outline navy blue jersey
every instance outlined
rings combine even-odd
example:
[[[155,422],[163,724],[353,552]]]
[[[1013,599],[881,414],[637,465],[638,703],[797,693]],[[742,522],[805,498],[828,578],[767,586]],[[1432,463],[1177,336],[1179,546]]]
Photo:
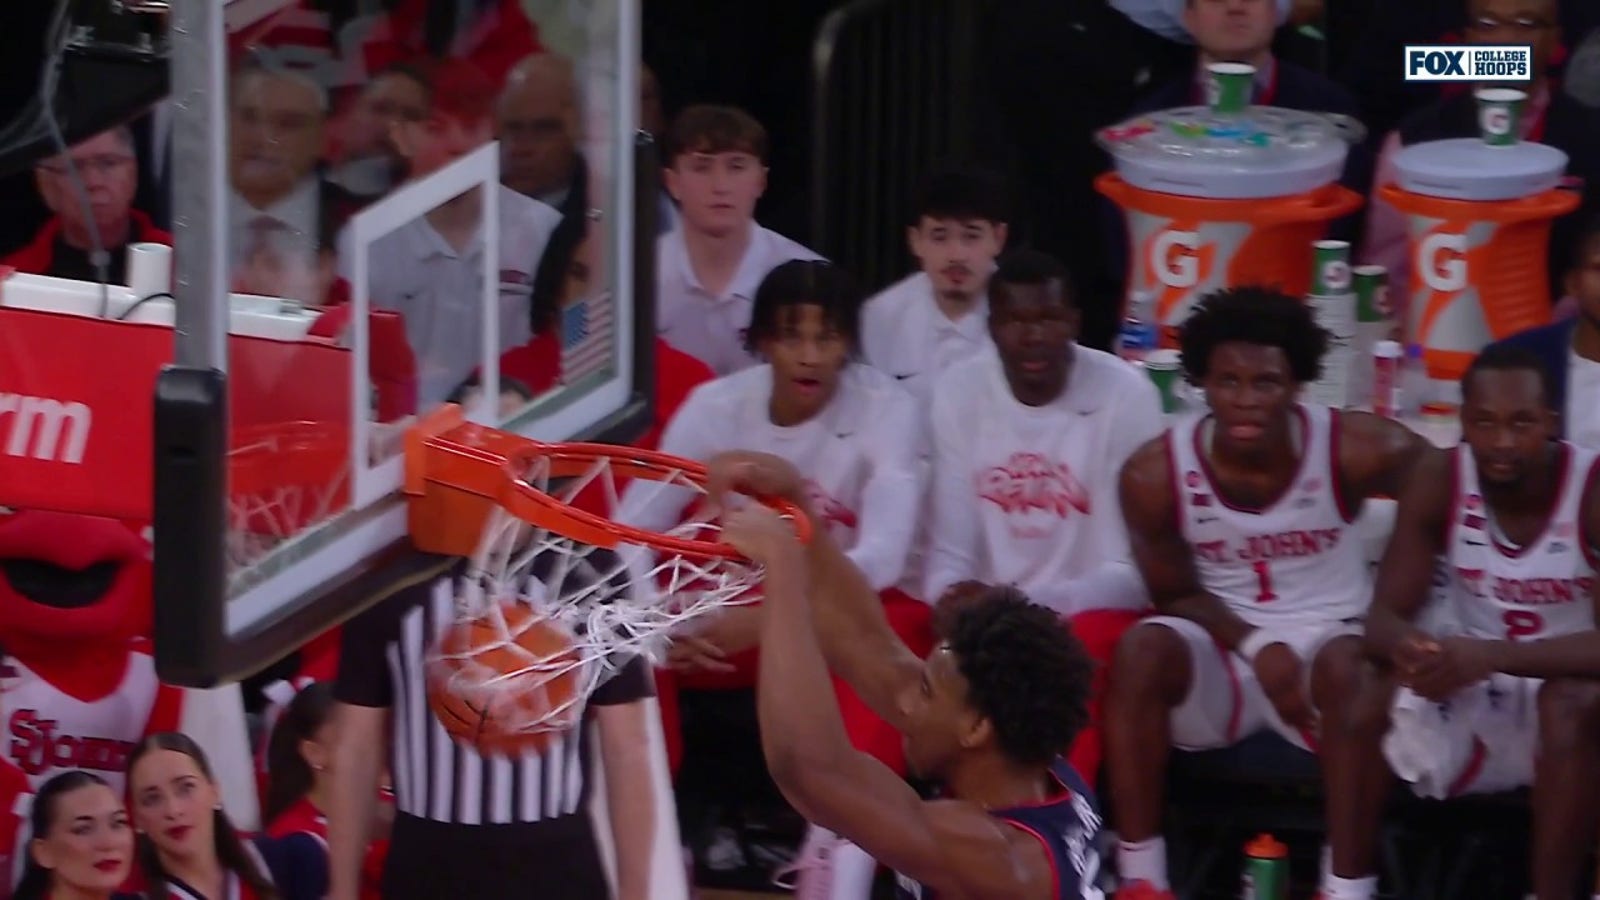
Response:
[[[1054,875],[1056,900],[1104,900],[1105,894],[1101,887],[1100,839],[1103,821],[1093,794],[1067,761],[1059,759],[1049,768],[1058,785],[1058,791],[1043,803],[991,811],[991,815],[1035,837],[1046,850]],[[903,875],[897,875],[897,896],[903,900],[937,900],[937,893]]]

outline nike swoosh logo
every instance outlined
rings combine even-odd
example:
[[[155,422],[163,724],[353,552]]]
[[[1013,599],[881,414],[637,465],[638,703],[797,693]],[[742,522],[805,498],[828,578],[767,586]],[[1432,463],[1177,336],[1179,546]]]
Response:
[[[1475,546],[1479,547],[1488,546],[1486,542],[1467,539],[1463,542],[1470,546]]]
[[[913,372],[911,373],[903,373],[905,374],[897,373],[893,374],[893,377],[898,381],[903,381],[915,377],[918,373]]]

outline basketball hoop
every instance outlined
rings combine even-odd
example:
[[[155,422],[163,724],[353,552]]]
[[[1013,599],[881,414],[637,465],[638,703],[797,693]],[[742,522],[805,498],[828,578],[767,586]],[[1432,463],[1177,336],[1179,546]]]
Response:
[[[348,428],[326,422],[295,421],[238,428],[233,434],[228,459],[228,536],[226,545],[231,572],[248,570],[282,543],[327,518],[349,502]]]
[[[682,493],[685,500],[706,499],[707,470],[703,464],[652,451],[593,443],[546,444],[464,421],[458,408],[450,405],[419,422],[407,436],[405,484],[412,541],[423,551],[467,557],[471,565],[455,590],[454,621],[426,654],[430,704],[449,732],[485,752],[510,754],[542,748],[552,735],[575,727],[589,695],[633,655],[659,660],[670,631],[721,608],[753,602],[763,570],[721,540],[718,512],[704,502],[689,519],[663,533],[636,528],[576,507],[580,493],[597,488],[611,510],[619,507],[618,479],[655,483],[656,491]],[[800,541],[810,539],[812,525],[795,504],[771,498],[754,498],[792,522]]]

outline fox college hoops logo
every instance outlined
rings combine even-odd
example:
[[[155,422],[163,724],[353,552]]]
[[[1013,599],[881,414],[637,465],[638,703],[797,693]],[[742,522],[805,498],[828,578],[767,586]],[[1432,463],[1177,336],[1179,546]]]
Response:
[[[1087,516],[1091,510],[1089,493],[1067,465],[1049,459],[1040,454],[1023,452],[1013,454],[1006,463],[983,472],[978,479],[978,493],[981,498],[996,505],[1009,516],[1023,516],[1035,513],[1043,513],[1062,519],[1068,518],[1074,510]]]

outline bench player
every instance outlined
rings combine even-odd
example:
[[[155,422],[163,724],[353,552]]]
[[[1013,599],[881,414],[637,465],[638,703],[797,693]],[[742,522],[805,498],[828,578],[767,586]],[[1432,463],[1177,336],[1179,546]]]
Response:
[[[1400,499],[1395,528],[1381,565],[1365,638],[1380,671],[1364,685],[1352,729],[1369,763],[1360,788],[1328,799],[1352,807],[1348,843],[1334,835],[1332,867],[1361,888],[1329,899],[1372,897],[1375,841],[1393,770],[1420,795],[1439,798],[1533,785],[1532,877],[1539,900],[1571,899],[1594,836],[1595,784],[1600,783],[1600,632],[1596,632],[1596,539],[1600,534],[1600,496],[1595,487],[1597,453],[1561,440],[1549,372],[1526,350],[1497,346],[1482,352],[1463,379],[1462,446],[1430,454],[1416,469]],[[1416,624],[1430,593],[1434,557],[1446,555],[1456,616],[1455,634],[1429,634]]]
[[[1001,898],[1008,900],[1103,900],[1098,839],[1102,823],[1092,793],[1059,754],[1086,721],[1092,665],[1081,645],[1055,622],[1054,615],[1011,587],[990,587],[956,612],[938,647],[924,662],[892,633],[874,588],[826,531],[817,531],[808,549],[796,541],[792,527],[761,507],[748,507],[729,519],[723,537],[764,566],[768,609],[758,689],[761,737],[770,772],[787,797],[807,818],[848,838],[897,872],[898,896],[906,900]],[[851,747],[827,683],[831,666],[901,732],[911,770],[940,784],[942,799],[924,801],[893,771]],[[795,468],[771,456],[745,453],[722,456],[710,463],[714,497],[729,488],[747,493],[783,496],[806,505],[808,494]]]
[[[930,607],[894,588],[904,574],[926,480],[918,457],[922,434],[915,400],[887,375],[855,361],[861,293],[842,269],[822,261],[796,260],[774,267],[755,292],[748,337],[749,349],[767,362],[697,387],[667,427],[660,450],[699,461],[735,449],[762,450],[786,458],[803,470],[819,522],[835,535],[881,597],[896,632],[920,654],[933,646]],[[745,605],[725,610],[709,622],[678,636],[669,654],[680,687],[709,689],[754,686],[761,608]],[[837,879],[839,896],[866,897],[876,866],[870,858],[838,843],[831,834],[813,830],[800,856],[800,877],[812,883]],[[626,490],[619,518],[637,526],[663,531],[678,522],[692,497],[685,491],[665,490],[655,483],[638,483]],[[853,741],[896,770],[904,768],[898,733],[841,683],[840,698]]]
[[[1330,796],[1343,788],[1345,748],[1333,739],[1355,685],[1360,661],[1359,621],[1370,601],[1364,554],[1353,525],[1367,497],[1397,494],[1409,468],[1425,447],[1423,440],[1392,420],[1299,403],[1301,387],[1318,378],[1330,338],[1299,299],[1271,290],[1245,287],[1213,293],[1202,299],[1179,333],[1185,375],[1205,390],[1209,410],[1188,416],[1132,455],[1121,474],[1121,496],[1134,556],[1159,614],[1130,629],[1119,645],[1110,678],[1105,727],[1106,752],[1120,838],[1119,869],[1126,883],[1144,882],[1159,894],[1167,889],[1165,848],[1159,832],[1169,748],[1223,748],[1269,728],[1304,749],[1321,750]]]

